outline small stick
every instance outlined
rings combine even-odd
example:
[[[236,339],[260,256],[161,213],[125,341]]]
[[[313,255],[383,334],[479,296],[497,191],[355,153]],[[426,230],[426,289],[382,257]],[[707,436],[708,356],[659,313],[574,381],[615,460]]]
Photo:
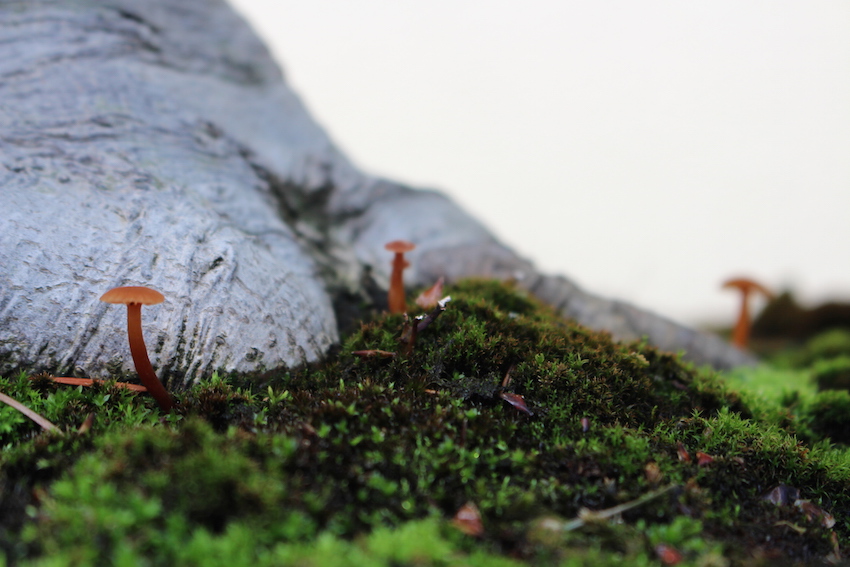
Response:
[[[103,384],[107,381],[85,378],[63,377],[50,377],[51,380],[57,383],[68,385],[91,386],[95,383]],[[141,385],[121,382],[115,382],[115,386],[137,392],[146,392],[147,388]]]
[[[423,318],[423,316],[415,317],[410,327],[410,332],[406,342],[405,356],[410,357],[413,351],[413,349],[418,333],[418,321]]]
[[[47,431],[54,431],[62,434],[61,430],[51,422],[39,414],[12,398],[0,392],[0,401],[12,407],[22,413],[33,421]]]
[[[426,329],[429,325],[435,321],[440,314],[446,310],[446,306],[449,301],[451,301],[451,296],[446,296],[437,303],[437,307],[424,317],[417,317],[418,323],[414,323],[416,327],[414,334],[412,327],[407,329],[402,333],[401,341],[406,343],[410,342],[411,334],[415,337],[415,333],[419,333]]]
[[[358,356],[364,358],[379,357],[384,358],[388,358],[395,357],[397,353],[386,351],[380,350],[374,349],[376,350],[364,350],[352,351],[351,355]]]
[[[605,520],[629,510],[638,507],[667,493],[679,487],[676,483],[666,487],[647,493],[632,501],[607,509],[599,511],[592,511],[583,507],[579,512],[578,517],[559,526],[560,531],[572,531],[580,528],[590,523],[595,523]]]
[[[93,424],[94,420],[94,413],[89,413],[86,418],[77,431],[78,435],[83,435],[89,432]]]
[[[512,379],[511,376],[511,372],[514,370],[515,366],[513,363],[508,369],[503,379],[501,386],[502,389],[507,388],[510,384]]]
[[[65,377],[49,377],[55,382],[59,384],[86,386],[91,386],[97,383],[102,385],[106,385],[107,381],[103,380],[83,378]],[[117,387],[137,392],[146,392],[147,388],[141,385],[122,382],[116,382],[113,384]]]
[[[447,305],[451,300],[451,296],[446,296],[437,302],[437,306],[417,324],[417,332],[421,332],[434,322],[441,313],[445,311]]]

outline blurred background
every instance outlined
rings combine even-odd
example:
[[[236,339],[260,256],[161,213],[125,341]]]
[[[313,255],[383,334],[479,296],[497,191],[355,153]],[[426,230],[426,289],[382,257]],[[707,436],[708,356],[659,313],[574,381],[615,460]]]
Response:
[[[364,171],[414,186],[441,189],[488,226],[502,240],[546,272],[565,275],[593,293],[620,298],[690,325],[732,326],[740,296],[720,286],[728,278],[746,274],[776,292],[789,289],[804,307],[830,300],[850,303],[850,4],[844,0],[580,1],[576,0],[391,2],[387,0],[230,0],[232,4],[268,44],[294,90],[347,156]]]

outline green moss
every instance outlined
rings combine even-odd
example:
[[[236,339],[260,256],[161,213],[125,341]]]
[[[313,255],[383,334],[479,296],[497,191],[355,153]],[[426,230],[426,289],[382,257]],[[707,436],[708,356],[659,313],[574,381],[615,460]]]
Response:
[[[816,440],[828,439],[832,442],[846,444],[850,443],[850,392],[843,390],[828,390],[819,393],[805,408],[804,425],[807,429],[806,436],[811,439]]]
[[[848,457],[844,449],[822,442],[841,419],[844,401],[811,392],[759,393],[755,374],[741,374],[729,381],[641,343],[615,343],[609,336],[566,321],[524,293],[502,284],[472,281],[452,287],[449,307],[418,335],[411,349],[401,340],[406,324],[402,316],[382,315],[364,323],[321,365],[264,377],[262,383],[216,377],[179,395],[179,411],[161,419],[152,401],[112,387],[69,388],[19,377],[0,385],[71,433],[93,411],[96,425],[88,434],[47,435],[12,410],[0,409],[0,434],[7,448],[2,457],[5,511],[0,539],[10,561],[47,565],[92,564],[412,565],[541,564],[577,565],[656,564],[666,545],[682,555],[683,564],[754,564],[776,552],[800,562],[825,557],[850,536],[843,514],[850,506]],[[812,506],[842,519],[832,527],[794,503],[772,504],[763,495],[780,484],[795,486]],[[477,505],[484,528],[480,537],[464,536],[450,520],[469,501]],[[587,512],[625,506],[613,519],[571,522]],[[355,355],[356,351],[396,352],[393,357]],[[806,445],[795,436],[802,432],[816,445]]]
[[[772,356],[770,361],[775,365],[796,368],[809,368],[817,362],[844,356],[850,356],[850,330],[842,328],[835,328],[816,335],[807,341],[801,346],[785,350]]]
[[[850,355],[842,355],[837,357],[831,358],[824,360],[818,360],[813,364],[812,369],[813,379],[821,390],[833,389],[850,390]]]

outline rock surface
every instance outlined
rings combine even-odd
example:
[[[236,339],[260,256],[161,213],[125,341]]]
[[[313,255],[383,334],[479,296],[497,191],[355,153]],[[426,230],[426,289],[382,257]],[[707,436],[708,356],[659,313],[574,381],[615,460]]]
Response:
[[[5,2],[0,5],[0,332],[0,374],[23,368],[100,377],[118,369],[133,370],[126,343],[125,309],[97,301],[102,292],[119,285],[148,285],[165,293],[165,304],[143,308],[143,322],[153,364],[174,386],[216,371],[252,371],[315,360],[338,339],[338,316],[347,305],[371,298],[388,282],[389,258],[382,244],[398,237],[417,242],[409,283],[424,285],[442,274],[450,279],[477,274],[515,279],[571,317],[626,339],[645,335],[662,348],[687,351],[690,359],[723,367],[752,361],[715,337],[701,334],[627,305],[586,294],[563,278],[542,275],[443,195],[371,177],[353,167],[309,115],[262,44],[225,3],[214,0],[102,0],[98,2]]]

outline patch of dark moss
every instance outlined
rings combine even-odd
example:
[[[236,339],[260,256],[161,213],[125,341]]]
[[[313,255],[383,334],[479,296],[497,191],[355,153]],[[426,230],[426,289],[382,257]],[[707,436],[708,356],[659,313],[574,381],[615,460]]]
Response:
[[[4,475],[43,495],[15,509],[19,522],[9,527],[9,543],[20,533],[30,547],[6,546],[12,561],[44,556],[89,558],[107,564],[123,557],[144,557],[157,564],[187,564],[182,550],[210,534],[223,540],[250,532],[255,559],[287,545],[303,547],[322,533],[349,539],[438,517],[446,523],[468,501],[476,504],[486,530],[478,540],[465,540],[464,548],[522,558],[536,564],[554,564],[579,549],[589,564],[615,564],[614,559],[655,560],[659,543],[676,546],[689,561],[704,561],[721,552],[738,564],[755,564],[776,552],[799,562],[823,558],[833,551],[833,538],[846,543],[849,529],[842,521],[829,528],[797,507],[768,504],[763,495],[780,483],[798,487],[805,499],[837,516],[849,510],[848,468],[839,458],[825,459],[774,423],[764,424],[711,372],[694,368],[643,343],[615,343],[609,336],[568,322],[517,289],[490,282],[466,282],[446,291],[454,297],[445,312],[419,334],[411,350],[400,339],[407,324],[402,316],[382,315],[364,323],[322,365],[264,376],[261,385],[217,379],[179,395],[179,411],[166,419],[120,419],[121,412],[152,411],[147,400],[81,388],[52,416],[70,428],[95,407],[98,425],[88,440],[69,446],[66,462],[54,455],[49,475],[37,476],[41,452],[57,441],[19,423],[8,438],[17,451],[3,456]],[[624,523],[597,522],[569,532],[556,528],[572,517],[640,500],[641,504],[620,514]],[[47,384],[19,383],[20,393],[42,408],[53,392]],[[356,355],[357,351],[395,352],[389,357]],[[643,497],[665,487],[664,496],[641,502]],[[527,403],[527,411],[504,398]]]
[[[835,443],[850,444],[850,394],[845,390],[826,390],[818,394],[812,401],[807,404],[802,417],[805,432],[810,439],[828,439]]]
[[[844,328],[834,328],[815,335],[804,342],[771,355],[770,361],[776,365],[802,369],[811,367],[816,364],[842,357],[850,357],[850,329]]]
[[[182,416],[199,416],[207,421],[219,432],[225,431],[233,424],[247,425],[253,417],[256,410],[251,396],[243,391],[220,379],[216,378],[210,381],[202,383],[184,393],[181,397],[177,411]]]
[[[850,356],[846,355],[817,361],[812,368],[812,376],[817,385],[820,390],[845,390],[850,391]]]

